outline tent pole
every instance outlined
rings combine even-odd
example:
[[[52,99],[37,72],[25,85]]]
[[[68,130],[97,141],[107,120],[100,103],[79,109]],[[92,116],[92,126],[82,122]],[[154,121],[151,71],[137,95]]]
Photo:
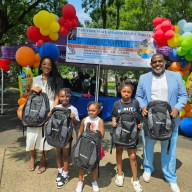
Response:
[[[95,92],[95,101],[98,101],[98,89],[97,91],[98,83],[98,66],[100,65],[97,65],[96,70],[96,79]]]
[[[96,70],[96,81],[95,94],[95,101],[99,102],[98,101],[99,91],[99,86],[100,72],[100,65],[97,65]]]
[[[4,89],[3,85],[4,77],[3,70],[1,67],[1,115],[5,114],[3,112],[3,89]]]

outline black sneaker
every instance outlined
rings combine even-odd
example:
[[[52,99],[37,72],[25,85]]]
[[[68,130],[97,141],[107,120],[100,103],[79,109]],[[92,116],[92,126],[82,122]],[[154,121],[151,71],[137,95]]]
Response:
[[[56,178],[56,183],[58,183],[61,179],[62,175],[63,174],[58,172],[58,174]]]
[[[62,175],[61,178],[59,182],[57,182],[57,188],[62,188],[68,181],[69,176],[65,177],[65,179]]]

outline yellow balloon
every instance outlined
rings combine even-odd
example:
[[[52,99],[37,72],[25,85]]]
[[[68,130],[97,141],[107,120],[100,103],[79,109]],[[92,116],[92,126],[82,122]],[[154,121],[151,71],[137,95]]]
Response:
[[[44,10],[42,10],[38,12],[37,17],[37,21],[39,24],[41,29],[41,27],[47,28],[48,27],[49,27],[51,20],[51,16],[49,12]]]
[[[180,31],[180,27],[177,25],[173,26],[175,27],[175,33],[178,33]]]
[[[37,13],[33,18],[33,22],[36,27],[40,28],[40,25],[38,21],[38,18]]]
[[[181,35],[177,33],[175,33],[173,38],[167,41],[168,46],[172,47],[170,48],[179,47],[181,43],[180,41]]]
[[[49,37],[51,40],[56,41],[57,40],[59,36],[58,33],[51,33],[50,32]]]
[[[50,26],[50,31],[53,32],[58,32],[60,28],[60,26],[58,22],[52,22]]]
[[[180,112],[180,116],[185,116],[185,110],[184,109]]]
[[[49,28],[42,28],[41,26],[40,31],[40,33],[45,36],[49,35],[50,31]]]
[[[178,44],[180,43],[178,41],[175,37],[167,41],[168,46],[172,48],[179,46]]]
[[[50,21],[53,22],[57,20],[56,15],[52,13],[50,13]]]

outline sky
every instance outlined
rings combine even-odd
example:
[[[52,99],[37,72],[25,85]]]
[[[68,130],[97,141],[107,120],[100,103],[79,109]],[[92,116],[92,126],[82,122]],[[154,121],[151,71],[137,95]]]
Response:
[[[80,22],[84,25],[84,21],[87,20],[91,20],[91,18],[90,18],[88,13],[84,13],[84,11],[81,6],[81,0],[68,0],[68,4],[72,4],[74,6],[76,10],[76,14]]]

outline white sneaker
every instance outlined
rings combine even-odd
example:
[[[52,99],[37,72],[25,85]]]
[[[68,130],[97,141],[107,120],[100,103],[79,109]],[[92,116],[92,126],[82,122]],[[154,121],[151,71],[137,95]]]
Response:
[[[133,181],[133,177],[131,180],[131,183],[133,187],[135,192],[142,192],[143,190],[139,182],[139,180]]]
[[[115,184],[120,187],[122,187],[124,183],[124,173],[121,174],[123,175],[118,175],[118,172],[115,180]]]
[[[142,176],[144,181],[148,183],[150,181],[151,173],[147,172],[144,172]]]
[[[79,181],[76,188],[76,192],[82,192],[83,186],[83,182],[81,181]]]
[[[172,192],[180,192],[180,189],[178,185],[176,184],[178,183],[170,183],[170,185]]]
[[[100,190],[96,181],[92,182],[92,184],[93,192],[99,192]]]

